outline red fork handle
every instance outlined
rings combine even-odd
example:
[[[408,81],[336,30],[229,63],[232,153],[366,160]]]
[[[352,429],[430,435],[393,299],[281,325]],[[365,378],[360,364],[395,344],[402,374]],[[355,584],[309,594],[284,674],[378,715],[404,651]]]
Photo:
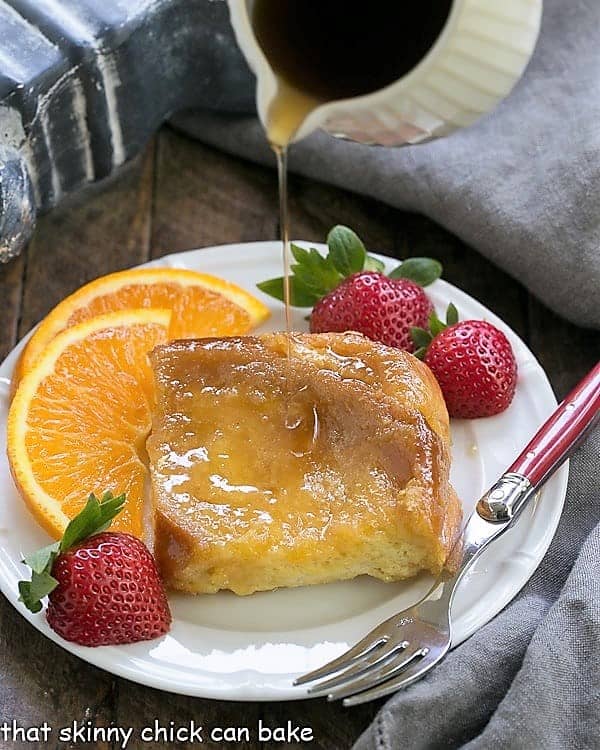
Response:
[[[507,471],[524,476],[530,481],[534,488],[540,487],[544,482],[566,459],[576,446],[583,435],[592,425],[600,413],[600,361],[566,397],[547,421],[543,425]]]

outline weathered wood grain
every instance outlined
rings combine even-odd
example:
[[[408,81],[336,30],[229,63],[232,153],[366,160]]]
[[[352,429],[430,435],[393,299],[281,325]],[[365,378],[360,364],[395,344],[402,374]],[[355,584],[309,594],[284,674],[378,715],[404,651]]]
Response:
[[[261,704],[224,701],[215,701],[176,695],[121,681],[119,683],[117,703],[117,724],[123,726],[133,726],[138,739],[144,727],[151,734],[155,725],[168,731],[170,727],[187,729],[194,723],[195,727],[202,727],[202,748],[208,750],[226,747],[234,747],[240,750],[251,750],[260,746],[256,741],[256,729],[261,710]],[[238,743],[219,742],[211,740],[211,732],[216,728],[224,729],[228,727],[239,728],[247,727],[250,732],[250,743],[242,737]],[[196,742],[172,741],[169,735],[159,734],[159,740],[144,742],[143,749],[158,750],[168,747],[184,750],[200,747]]]
[[[16,343],[21,308],[22,280],[24,270],[25,256],[23,255],[4,266],[0,266],[0,300],[3,324],[0,328],[0,362],[4,359]]]
[[[156,174],[156,188],[151,245],[153,257],[189,249],[233,242],[274,239],[277,231],[277,188],[270,171],[239,160],[186,138],[169,129],[165,129],[159,134]]]
[[[40,219],[33,239],[28,248],[19,336],[23,335],[34,325],[59,301],[83,284],[99,276],[144,262],[148,258],[154,162],[154,144],[150,144],[143,156],[134,161],[120,177],[100,192],[82,196],[77,202],[54,212]]]
[[[59,728],[70,727],[75,720],[80,724],[90,722],[95,726],[109,726],[114,716],[114,680],[111,675],[87,664],[50,641],[24,621],[20,614],[3,598],[0,604],[0,652],[2,656],[0,691],[0,723],[17,721],[20,727],[37,727],[48,721],[53,730],[49,743],[16,743],[0,741],[0,748],[65,748],[70,745],[58,741]],[[100,750],[108,750],[109,744],[99,743],[94,746]]]
[[[529,325],[529,343],[534,353],[547,373],[558,399],[562,399],[567,393],[600,359],[600,332],[579,328],[560,318],[531,296],[528,301]]]
[[[389,253],[394,244],[396,211],[375,201],[290,174],[289,188],[290,237],[298,239],[319,242],[325,242],[328,231],[336,224],[343,224],[351,227],[361,238],[370,251],[376,252]]]

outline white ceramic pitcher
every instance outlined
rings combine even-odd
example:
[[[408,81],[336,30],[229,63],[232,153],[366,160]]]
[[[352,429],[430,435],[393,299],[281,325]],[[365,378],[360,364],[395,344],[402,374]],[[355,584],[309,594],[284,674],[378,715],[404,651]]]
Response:
[[[428,52],[412,70],[391,85],[367,95],[325,103],[313,110],[293,138],[297,141],[319,127],[335,135],[366,143],[392,146],[417,143],[449,134],[459,128],[467,126],[492,109],[509,93],[522,74],[533,52],[539,31],[542,11],[542,0],[454,0],[448,19],[440,35]],[[253,0],[228,0],[233,27],[240,46],[257,78],[257,101],[259,116],[264,124],[277,88],[276,77],[254,35],[251,22]]]

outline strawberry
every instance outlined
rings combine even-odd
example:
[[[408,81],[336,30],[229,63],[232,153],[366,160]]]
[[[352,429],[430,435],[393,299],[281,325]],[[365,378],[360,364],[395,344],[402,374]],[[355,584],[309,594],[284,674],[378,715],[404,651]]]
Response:
[[[26,557],[24,562],[32,568],[32,580],[19,582],[20,600],[34,613],[42,609],[41,599],[48,594],[47,622],[62,638],[85,646],[116,645],[156,638],[166,633],[170,628],[171,616],[166,596],[153,557],[142,542],[129,534],[105,531],[114,517],[122,508],[126,498],[122,495],[116,498],[107,492],[99,502],[92,493],[83,511],[68,524],[62,540]]]
[[[434,313],[430,319],[430,330],[412,329],[413,339],[420,348],[416,352],[432,370],[442,390],[450,416],[470,419],[496,415],[508,408],[514,396],[517,380],[517,365],[512,348],[504,333],[488,322],[481,320],[469,320],[458,322],[458,314],[454,305],[449,305],[446,324],[440,321]]]
[[[329,232],[327,239],[328,252],[325,257],[315,248],[305,249],[292,243],[291,248],[295,263],[291,265],[290,288],[290,304],[297,307],[313,307],[310,328],[312,332],[320,332],[353,330],[361,332],[373,340],[412,351],[414,346],[410,333],[410,327],[425,327],[433,307],[423,288],[441,276],[442,269],[440,262],[427,258],[409,258],[388,275],[384,274],[385,267],[382,261],[368,254],[360,238],[350,228],[338,225]],[[281,277],[259,283],[258,288],[277,299],[284,300],[284,283]]]
[[[422,327],[426,325],[433,307],[423,288],[409,279],[392,279],[377,271],[363,271],[350,276],[331,292],[323,297],[314,307],[310,319],[310,332],[348,331],[358,331],[372,340],[413,352],[415,347],[410,331],[411,327]]]

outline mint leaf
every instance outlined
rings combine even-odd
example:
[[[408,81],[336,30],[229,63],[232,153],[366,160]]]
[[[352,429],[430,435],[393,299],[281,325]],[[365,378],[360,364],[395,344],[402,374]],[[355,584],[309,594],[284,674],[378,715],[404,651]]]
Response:
[[[342,225],[336,225],[329,233],[327,239],[327,243],[329,250],[329,256],[334,266],[344,278],[354,273],[363,270],[366,257],[366,250],[364,245],[354,231],[347,227]]]
[[[385,271],[385,266],[384,262],[370,255],[367,255],[364,263],[363,270],[370,271],[374,271],[382,273],[386,272]]]
[[[18,600],[23,602],[28,609],[34,613],[38,612],[42,609],[41,599],[50,594],[58,585],[58,581],[47,572],[39,573],[33,572],[31,581],[20,581],[18,585],[20,595]]]
[[[290,302],[292,306],[299,307],[312,307],[321,297],[293,276],[290,279]],[[279,300],[284,301],[283,277],[279,277],[258,283],[257,287],[266,294]]]
[[[121,510],[125,502],[125,494],[113,497],[112,493],[108,492],[103,495],[102,501],[98,501],[94,494],[90,494],[86,506],[67,526],[60,544],[60,552],[66,551],[81,541],[108,528],[112,520]]]
[[[459,319],[459,315],[457,309],[453,303],[449,303],[446,314],[446,322],[447,326],[453,325],[457,323]]]
[[[425,348],[431,343],[432,337],[428,330],[418,327],[411,327],[410,332],[412,339],[415,345],[419,348]]]
[[[427,347],[420,347],[414,352],[414,356],[421,360],[424,360],[427,349]]]
[[[442,265],[436,260],[430,258],[416,257],[406,259],[395,269],[389,275],[390,278],[405,278],[413,281],[423,287],[428,286],[440,277],[442,273]]]

